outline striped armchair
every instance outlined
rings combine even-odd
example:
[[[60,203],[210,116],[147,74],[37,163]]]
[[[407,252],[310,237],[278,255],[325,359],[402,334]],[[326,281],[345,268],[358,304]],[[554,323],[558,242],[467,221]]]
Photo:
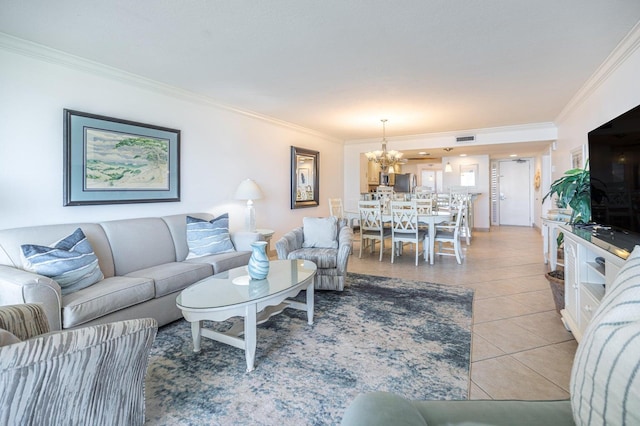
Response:
[[[149,353],[157,331],[157,322],[153,319],[141,319],[116,322],[71,330],[49,333],[49,326],[43,307],[38,304],[0,306],[0,330],[4,336],[0,341],[0,365],[0,424],[74,425],[79,424],[104,425],[142,425],[144,421],[145,400],[144,385]]]
[[[333,220],[333,225],[336,229],[333,232],[334,247],[317,246],[309,247],[305,242],[305,232],[304,227],[298,227],[284,234],[282,238],[276,242],[276,250],[279,259],[302,259],[314,262],[317,266],[317,271],[314,280],[314,288],[320,290],[334,290],[343,291],[347,272],[347,265],[353,242],[353,231],[347,224],[346,220],[338,220],[333,216],[332,218],[304,218],[304,223],[308,225],[314,220]]]

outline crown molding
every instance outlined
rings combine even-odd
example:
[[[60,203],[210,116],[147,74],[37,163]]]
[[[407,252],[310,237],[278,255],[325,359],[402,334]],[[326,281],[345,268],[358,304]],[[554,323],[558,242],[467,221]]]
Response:
[[[577,92],[556,118],[555,123],[563,121],[569,114],[583,103],[613,74],[640,46],[640,22],[638,22],[598,68],[594,73]]]
[[[531,123],[516,125],[483,128],[459,130],[443,132],[396,136],[386,136],[387,141],[401,141],[421,139],[422,140],[450,138],[454,138],[458,136],[475,135],[481,135],[501,133],[512,132],[524,132],[545,129],[558,130],[554,122],[541,122],[537,123]],[[354,145],[378,141],[382,138],[372,138],[354,139],[345,141],[345,145]]]
[[[217,102],[213,98],[182,89],[113,67],[77,56],[33,42],[22,39],[0,32],[0,49],[53,64],[112,80],[132,85],[179,99],[242,115],[251,118],[266,122],[270,124],[315,136],[336,143],[343,144],[343,140],[317,131],[255,112]]]

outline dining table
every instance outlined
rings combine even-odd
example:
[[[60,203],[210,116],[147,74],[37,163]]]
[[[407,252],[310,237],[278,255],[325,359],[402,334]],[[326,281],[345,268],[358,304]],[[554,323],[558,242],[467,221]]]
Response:
[[[451,210],[438,210],[428,214],[418,214],[418,223],[428,226],[429,246],[429,263],[434,265],[435,254],[434,256],[435,243],[436,225],[441,223],[450,221],[452,217]],[[357,211],[350,211],[344,210],[344,216],[349,222],[351,224],[360,219],[359,212]],[[382,211],[382,221],[386,223],[390,223],[392,219],[391,212],[386,209]]]

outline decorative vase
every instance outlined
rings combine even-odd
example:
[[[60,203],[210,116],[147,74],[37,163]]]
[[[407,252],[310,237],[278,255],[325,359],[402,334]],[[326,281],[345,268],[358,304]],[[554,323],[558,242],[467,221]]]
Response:
[[[262,280],[267,277],[269,270],[269,259],[266,253],[267,241],[258,241],[251,244],[252,249],[252,253],[248,263],[247,268],[250,278],[254,280]]]

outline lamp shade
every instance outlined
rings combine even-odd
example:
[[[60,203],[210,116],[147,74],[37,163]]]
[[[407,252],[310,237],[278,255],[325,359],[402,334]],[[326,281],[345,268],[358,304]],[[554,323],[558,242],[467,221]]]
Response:
[[[445,172],[447,172],[448,173],[453,171],[451,164],[448,161],[447,164],[445,166]]]
[[[244,179],[239,185],[235,193],[235,199],[244,200],[253,200],[262,198],[262,192],[259,186],[251,179]]]

